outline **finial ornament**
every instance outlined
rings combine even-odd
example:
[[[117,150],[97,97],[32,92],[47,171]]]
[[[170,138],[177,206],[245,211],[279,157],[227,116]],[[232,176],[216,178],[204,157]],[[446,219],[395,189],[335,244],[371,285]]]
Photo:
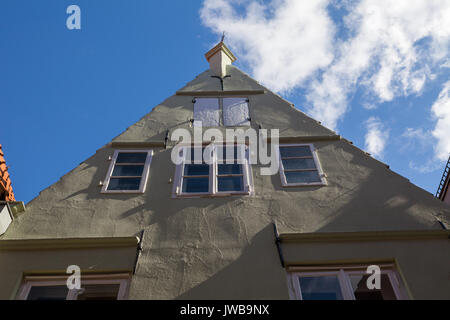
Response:
[[[222,38],[221,37],[221,42],[223,42],[225,37],[225,31],[223,31]]]

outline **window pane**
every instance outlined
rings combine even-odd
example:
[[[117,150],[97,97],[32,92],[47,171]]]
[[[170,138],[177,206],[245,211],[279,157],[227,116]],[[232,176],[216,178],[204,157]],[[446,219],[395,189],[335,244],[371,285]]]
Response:
[[[244,153],[245,151],[243,147],[235,145],[236,146],[224,147],[217,147],[217,159],[222,160],[244,159]],[[236,163],[236,160],[232,162]],[[231,161],[226,161],[229,162]]]
[[[381,274],[380,289],[369,289],[367,286],[367,280],[370,275],[364,274],[359,275],[349,275],[356,300],[396,300],[396,297],[388,276],[387,274]]]
[[[209,165],[205,164],[186,164],[184,167],[184,175],[189,176],[204,175],[208,176],[209,174]]]
[[[303,159],[286,159],[282,160],[283,166],[285,170],[298,169],[314,169],[316,168],[314,160],[311,158],[307,158]]]
[[[139,189],[141,178],[111,178],[108,186],[108,190],[139,190]]]
[[[237,177],[218,177],[218,190],[219,192],[232,191],[244,191],[243,184],[243,179],[242,175]]]
[[[147,153],[130,153],[120,152],[117,157],[116,162],[117,163],[145,163],[147,155]]]
[[[183,178],[182,192],[185,193],[201,193],[208,192],[209,190],[209,178]]]
[[[248,104],[246,98],[223,98],[223,118],[225,126],[248,126],[251,124],[248,120],[249,116]]]
[[[205,148],[186,148],[186,153],[185,160],[186,158],[186,163],[198,164],[205,163],[204,154]]]
[[[119,291],[120,285],[118,284],[97,284],[93,285],[83,285],[81,293],[77,296],[76,300],[117,300],[117,296]]]
[[[293,147],[280,147],[280,153],[282,158],[291,157],[305,157],[309,156],[312,157],[312,154],[309,146],[297,146]]]
[[[210,127],[219,126],[219,102],[218,98],[196,98],[194,105],[194,126],[200,126],[200,122],[203,127]]]
[[[63,285],[59,286],[32,286],[28,295],[27,300],[66,300],[67,294],[68,294],[68,290],[67,286]]]
[[[112,175],[113,176],[142,176],[144,165],[115,165]]]
[[[219,164],[218,167],[218,173],[219,175],[236,174],[242,174],[242,165],[238,164]]]
[[[320,276],[318,277],[300,277],[299,279],[302,297],[303,300],[342,300],[343,298],[341,290],[337,276]]]
[[[300,171],[296,172],[285,172],[286,179],[287,183],[293,183],[291,184],[298,183],[308,183],[321,182],[320,176],[319,175],[317,171]]]

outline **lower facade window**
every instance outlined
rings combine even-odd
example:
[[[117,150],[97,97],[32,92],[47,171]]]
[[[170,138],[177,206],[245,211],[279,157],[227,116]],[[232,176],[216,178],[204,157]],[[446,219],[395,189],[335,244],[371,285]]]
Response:
[[[300,268],[290,274],[290,279],[296,299],[305,300],[401,300],[408,299],[405,288],[401,281],[399,276],[392,265],[377,266],[380,268],[379,280],[378,285],[373,277],[373,273],[367,271],[368,266],[332,267],[324,267],[319,270],[314,271],[314,268]]]
[[[203,158],[206,147],[184,147],[180,148],[180,156],[183,162],[177,166],[174,189],[174,196],[218,196],[232,194],[249,194],[253,192],[252,184],[251,169],[248,159],[248,149],[246,145],[215,145],[210,147],[210,155],[208,159]]]
[[[126,298],[129,284],[129,274],[117,274],[119,275],[89,276],[81,276],[81,289],[69,289],[66,284],[67,276],[31,276],[25,278],[18,295],[18,300],[121,300]]]
[[[116,150],[113,155],[109,169],[102,189],[102,193],[143,193],[145,190],[147,180],[152,156],[152,150]]]

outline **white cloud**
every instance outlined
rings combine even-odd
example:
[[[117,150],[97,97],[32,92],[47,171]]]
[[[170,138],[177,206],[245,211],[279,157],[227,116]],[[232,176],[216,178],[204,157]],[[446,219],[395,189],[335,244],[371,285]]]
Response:
[[[307,1],[289,0],[273,0],[267,5],[255,0],[244,2],[240,1],[214,0],[205,0],[200,13],[203,23],[217,33],[226,32],[226,41],[236,52],[240,59],[249,64],[254,77],[275,91],[286,92],[300,85],[310,76],[320,69],[328,66],[333,58],[332,42],[334,33],[334,26],[326,11],[328,1],[324,0]],[[237,8],[243,6],[244,10],[238,12]]]
[[[435,146],[435,151],[436,157],[440,160],[447,160],[449,156],[450,150],[450,80],[444,84],[444,86],[437,99],[434,103],[431,109],[432,113],[436,120],[436,124],[433,131],[432,130],[432,135],[436,138],[438,142]]]
[[[319,0],[315,1],[273,0],[264,2],[253,0],[245,2],[238,0],[204,0],[201,17],[204,24],[219,34],[226,30],[228,41],[240,58],[249,64],[253,76],[273,90],[284,93],[301,86],[307,91],[306,97],[310,104],[307,111],[314,117],[333,129],[348,110],[348,99],[357,86],[363,86],[380,101],[390,101],[396,97],[421,93],[428,79],[435,79],[434,70],[441,65],[445,66],[449,51],[450,35],[450,0],[373,0],[345,1],[343,5],[349,13],[343,20],[348,38],[335,39],[335,26],[329,16],[327,9],[328,5],[338,6],[334,1]]]
[[[370,153],[376,157],[382,158],[383,154],[386,144],[386,142],[389,137],[389,132],[384,127],[382,123],[379,118],[374,117],[370,117],[366,122],[367,132],[365,136],[365,149]]]

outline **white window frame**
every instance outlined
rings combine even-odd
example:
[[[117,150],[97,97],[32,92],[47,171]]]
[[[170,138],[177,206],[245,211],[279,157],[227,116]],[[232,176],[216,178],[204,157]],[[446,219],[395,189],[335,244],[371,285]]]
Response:
[[[104,182],[102,188],[101,193],[145,193],[149,172],[150,166],[152,159],[153,154],[153,150],[125,149],[116,149],[113,154],[109,168]],[[138,190],[108,190],[108,188],[114,168],[116,164],[117,156],[118,158],[119,153],[147,153],[146,160],[144,164],[144,168],[141,177],[140,185]]]
[[[323,171],[316,151],[313,144],[281,144],[277,145],[279,165],[279,172],[282,186],[285,187],[310,186],[322,186],[327,185],[326,176]],[[281,155],[280,147],[300,147],[303,146],[309,146],[316,168],[316,170],[310,170],[313,171],[318,171],[319,176],[321,180],[320,182],[300,183],[288,183],[285,174],[285,170],[282,162]]]
[[[176,170],[172,195],[173,198],[211,197],[216,197],[236,195],[254,195],[252,172],[251,166],[249,163],[249,149],[247,145],[243,144],[228,144],[231,145],[236,145],[241,148],[246,148],[241,151],[244,157],[239,164],[242,164],[244,189],[243,191],[218,191],[218,167],[219,161],[217,155],[217,148],[228,145],[226,143],[212,144],[212,162],[209,166],[209,173],[208,177],[209,185],[208,192],[190,193],[182,192],[182,186],[184,174],[184,169],[186,162],[187,149],[191,148],[192,150],[199,147],[189,145],[180,147],[180,157],[183,159],[181,163],[176,166]]]
[[[356,300],[350,280],[350,275],[367,275],[366,269],[370,265],[359,265],[357,266],[343,266],[332,268],[334,267],[317,267],[317,271],[313,271],[314,267],[305,268],[305,271],[300,271],[303,268],[292,268],[300,270],[298,271],[289,272],[288,279],[290,285],[294,292],[295,296],[290,298],[302,300],[301,288],[299,279],[302,277],[337,276],[339,283],[343,300]],[[400,277],[393,264],[383,265],[379,265],[381,273],[387,275],[397,300],[407,300],[409,299],[404,286],[400,280]]]
[[[117,296],[117,300],[125,300],[128,294],[130,282],[130,274],[112,274],[110,275],[87,275],[81,276],[81,291],[84,285],[119,284],[119,290]],[[29,294],[33,286],[34,287],[59,286],[66,286],[66,283],[68,276],[31,276],[25,277],[24,281],[18,293],[17,298],[19,300],[27,300]],[[76,289],[69,289],[65,300],[77,300],[77,297],[80,291]]]

